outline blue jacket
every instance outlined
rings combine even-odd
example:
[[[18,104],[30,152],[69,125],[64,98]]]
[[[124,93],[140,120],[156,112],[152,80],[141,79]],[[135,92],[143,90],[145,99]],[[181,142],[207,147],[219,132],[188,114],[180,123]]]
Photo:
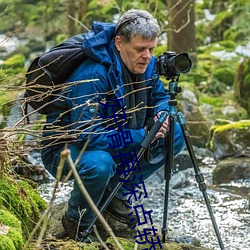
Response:
[[[83,147],[88,138],[87,150],[103,150],[115,154],[124,147],[122,145],[115,148],[110,148],[110,136],[118,132],[106,128],[104,125],[104,106],[99,103],[104,103],[108,91],[116,89],[115,96],[119,99],[121,107],[124,107],[124,93],[121,64],[117,56],[114,52],[114,39],[115,25],[110,23],[94,22],[92,28],[85,36],[83,43],[83,47],[88,57],[72,74],[67,81],[69,86],[63,91],[64,101],[57,101],[53,110],[47,117],[47,123],[56,126],[63,127],[62,133],[64,134],[61,138],[69,137],[71,141],[78,144],[79,147]],[[147,92],[148,100],[147,107],[153,107],[153,115],[163,110],[168,111],[168,104],[169,96],[164,89],[162,82],[160,81],[155,69],[155,58],[153,57],[145,73],[148,88]],[[127,150],[138,149],[146,133],[144,129],[145,124],[141,124],[141,128],[137,129],[129,129],[123,128],[123,132],[128,131],[133,139],[133,143],[129,144]],[[45,136],[56,136],[62,132],[53,132],[52,130],[44,133]],[[70,111],[62,112],[61,109],[65,109]]]

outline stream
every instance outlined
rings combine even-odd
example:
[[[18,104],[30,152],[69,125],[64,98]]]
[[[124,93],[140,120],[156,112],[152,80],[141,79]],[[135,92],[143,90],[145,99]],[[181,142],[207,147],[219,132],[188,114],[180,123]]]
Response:
[[[207,192],[209,199],[222,240],[226,250],[250,250],[250,202],[249,198],[250,188],[250,180],[244,180],[234,181],[228,184],[212,185],[212,171],[216,164],[212,158],[206,156],[201,164],[200,169],[203,174],[207,188]],[[203,247],[207,247],[216,250],[220,250],[220,248],[202,193],[197,186],[193,168],[186,168],[188,169],[178,171],[174,173],[170,181],[170,185],[169,200],[167,208],[168,212],[167,226],[169,230],[169,235],[173,234],[177,238],[184,238],[189,237],[198,239]],[[148,179],[145,183],[148,197],[140,200],[140,204],[143,204],[144,210],[153,210],[152,215],[153,224],[159,227],[163,225],[165,182],[163,176],[164,168],[154,174],[153,178]],[[72,186],[72,182],[69,182],[58,190],[55,203],[59,203],[68,199]],[[48,202],[50,199],[54,181],[40,185],[39,190],[42,196]]]

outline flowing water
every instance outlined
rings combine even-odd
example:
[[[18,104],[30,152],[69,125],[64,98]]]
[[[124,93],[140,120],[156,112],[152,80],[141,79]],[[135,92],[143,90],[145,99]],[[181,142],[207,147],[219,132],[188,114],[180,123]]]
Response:
[[[216,222],[219,228],[219,231],[226,250],[250,250],[250,202],[249,198],[250,190],[250,180],[233,182],[226,185],[212,186],[211,179],[211,175],[214,165],[211,159],[200,168],[204,176],[207,187],[207,192]],[[209,215],[204,198],[196,183],[193,169],[188,169],[173,175],[173,182],[178,184],[178,180],[182,179],[180,187],[175,189],[172,187],[169,195],[168,214],[168,228],[176,234],[193,237],[200,240],[202,245],[216,250],[220,248],[216,235],[214,231],[212,221]],[[165,191],[165,183],[161,183],[155,187],[150,196],[150,201],[146,203],[154,212],[154,223],[163,226],[164,202],[161,201]],[[156,197],[157,193],[161,194]],[[170,185],[171,188],[171,180]]]
[[[162,227],[164,211],[168,211],[167,224],[170,234],[180,237],[195,237],[200,241],[202,246],[216,250],[220,249],[218,241],[202,193],[197,186],[197,183],[194,176],[194,170],[191,168],[177,172],[173,175],[170,181],[169,201],[167,207],[164,202],[165,188],[165,182],[161,174],[157,173],[145,183],[148,196],[141,201],[145,210],[154,210],[151,214],[154,225]],[[222,240],[226,250],[250,250],[250,202],[249,198],[250,188],[250,180],[233,182],[226,184],[216,186],[212,185],[212,180],[211,175],[216,163],[210,158],[205,158],[202,163],[201,170],[203,174],[207,188],[207,192],[209,199]],[[72,182],[69,183],[59,188],[55,202],[57,203],[68,200],[72,186]],[[53,187],[53,182],[45,184],[42,184],[39,189],[41,194],[45,200],[49,201]]]

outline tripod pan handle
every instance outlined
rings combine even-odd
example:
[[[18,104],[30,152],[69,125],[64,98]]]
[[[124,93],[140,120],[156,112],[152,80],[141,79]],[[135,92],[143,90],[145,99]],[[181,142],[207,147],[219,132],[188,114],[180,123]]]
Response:
[[[148,147],[153,140],[155,136],[161,127],[167,116],[167,112],[162,112],[159,118],[155,123],[143,141],[142,140],[141,147],[143,147],[144,149],[148,148]]]

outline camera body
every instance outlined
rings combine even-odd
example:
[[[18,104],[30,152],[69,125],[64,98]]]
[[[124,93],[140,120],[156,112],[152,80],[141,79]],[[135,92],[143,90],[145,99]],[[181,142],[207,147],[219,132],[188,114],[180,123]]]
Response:
[[[177,54],[173,51],[169,51],[165,52],[157,58],[156,63],[156,65],[157,73],[162,76],[165,76],[168,80],[178,76],[182,73],[187,73],[190,69],[192,65],[192,62],[190,58],[187,53],[183,53]]]

